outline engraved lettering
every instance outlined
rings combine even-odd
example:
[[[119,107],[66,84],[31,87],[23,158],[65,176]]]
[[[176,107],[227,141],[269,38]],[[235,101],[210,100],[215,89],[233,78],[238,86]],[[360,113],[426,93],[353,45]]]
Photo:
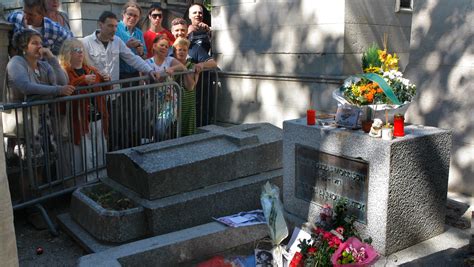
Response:
[[[348,212],[356,217],[358,221],[365,223],[366,219],[366,208],[368,189],[368,163],[361,160],[333,155],[312,148],[297,144],[295,152],[295,197],[309,202],[313,202],[321,206],[327,203],[334,206],[338,200],[343,199],[347,202]]]

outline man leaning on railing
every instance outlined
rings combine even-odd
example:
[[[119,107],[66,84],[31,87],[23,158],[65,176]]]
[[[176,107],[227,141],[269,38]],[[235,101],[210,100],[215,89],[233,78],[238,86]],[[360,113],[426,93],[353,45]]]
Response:
[[[156,79],[156,74],[150,66],[139,56],[133,53],[122,40],[115,35],[117,30],[118,20],[115,14],[109,11],[105,11],[100,15],[98,25],[100,28],[90,35],[83,38],[84,47],[94,67],[109,74],[112,81],[118,81],[120,77],[120,60],[122,60],[140,72],[148,74],[152,79]],[[111,110],[110,123],[112,131],[109,132],[110,138],[110,148],[114,150],[116,149],[130,146],[129,141],[123,141],[129,139],[129,135],[133,130],[127,122],[133,119],[119,116],[129,116],[128,112],[120,112],[120,110],[128,111],[127,101],[118,95],[113,95],[110,97],[111,103]],[[115,84],[114,89],[121,85]]]

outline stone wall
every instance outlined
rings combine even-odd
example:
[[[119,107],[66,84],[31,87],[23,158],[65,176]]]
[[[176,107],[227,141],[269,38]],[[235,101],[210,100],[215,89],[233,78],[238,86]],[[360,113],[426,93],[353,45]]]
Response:
[[[424,1],[414,1],[413,21],[411,34],[410,61],[405,74],[418,85],[418,96],[408,111],[409,122],[434,126],[453,130],[453,144],[450,174],[450,190],[467,193],[472,196],[474,189],[474,119],[473,115],[474,99],[470,97],[474,91],[473,64],[474,60],[473,27],[474,12],[472,0],[445,1],[439,0],[428,0]]]
[[[402,57],[402,66],[406,65],[408,58],[411,18],[411,13],[395,13],[395,0],[363,0],[359,1],[339,0],[327,2],[306,0],[302,1],[228,0],[213,1],[213,52],[221,69],[229,74],[224,73],[218,103],[218,120],[234,123],[265,121],[281,126],[284,120],[302,117],[310,105],[321,112],[334,112],[337,104],[331,97],[332,91],[338,87],[344,76],[360,72],[360,59],[363,51],[375,41],[381,46],[384,33],[388,34],[390,49]],[[278,76],[277,80],[266,76]]]

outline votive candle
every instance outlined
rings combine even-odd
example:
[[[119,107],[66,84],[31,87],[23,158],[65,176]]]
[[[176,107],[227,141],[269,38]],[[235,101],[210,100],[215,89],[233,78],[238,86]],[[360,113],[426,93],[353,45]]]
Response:
[[[405,135],[404,130],[404,116],[400,114],[398,114],[394,116],[394,129],[393,136],[398,137],[402,137]]]
[[[307,111],[307,125],[315,125],[316,121],[316,110],[310,109],[308,110]]]
[[[393,138],[393,129],[390,127],[382,127],[382,139],[385,140],[392,140]]]

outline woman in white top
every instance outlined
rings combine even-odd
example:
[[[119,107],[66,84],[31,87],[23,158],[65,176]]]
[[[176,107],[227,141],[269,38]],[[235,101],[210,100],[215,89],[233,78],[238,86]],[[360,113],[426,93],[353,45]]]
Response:
[[[150,120],[153,122],[154,141],[160,141],[172,138],[175,134],[173,125],[177,119],[178,93],[172,86],[158,86],[151,95],[153,108],[150,110],[154,111],[151,115],[154,119]],[[169,46],[169,38],[163,34],[156,37],[153,42],[153,56],[146,61],[153,69],[159,75],[158,82],[171,81],[175,71],[182,71],[186,70],[186,67],[173,57],[168,56]]]
[[[185,70],[185,67],[176,59],[174,57],[168,56],[169,48],[170,46],[168,37],[164,34],[156,36],[153,42],[153,56],[145,61],[152,67],[154,71],[160,73],[160,77],[159,81],[161,82],[165,80],[163,77],[169,75],[173,75],[174,71],[179,70]]]

